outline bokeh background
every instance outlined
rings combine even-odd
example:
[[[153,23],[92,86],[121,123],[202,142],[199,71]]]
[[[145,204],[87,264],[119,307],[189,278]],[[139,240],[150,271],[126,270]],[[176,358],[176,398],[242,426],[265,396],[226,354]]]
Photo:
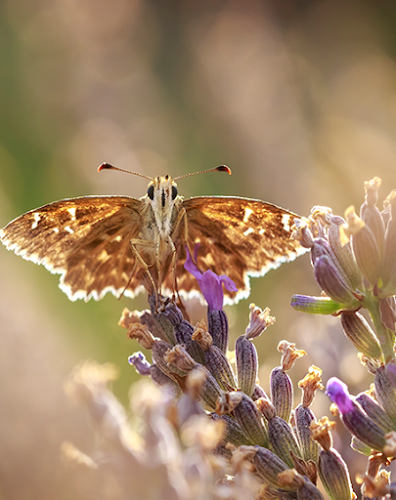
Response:
[[[97,166],[104,161],[151,176],[168,173],[172,177],[226,163],[233,169],[233,177],[214,173],[180,180],[179,193],[186,195],[240,195],[267,200],[306,216],[314,204],[331,206],[340,215],[351,203],[358,207],[363,200],[363,182],[377,175],[383,179],[382,196],[396,186],[396,3],[392,0],[311,1],[281,0],[222,1],[66,0],[1,0],[0,9],[0,227],[25,211],[61,198],[90,194],[127,194],[138,197],[146,193],[146,180],[114,172],[96,173]],[[0,497],[7,499],[107,498],[105,493],[62,462],[59,447],[67,438],[88,453],[95,447],[83,409],[71,406],[63,391],[63,381],[73,367],[87,358],[117,364],[121,375],[113,389],[126,406],[129,386],[139,377],[127,363],[127,356],[138,348],[116,324],[123,307],[145,309],[145,298],[116,300],[111,294],[98,303],[71,303],[57,287],[58,277],[0,248]],[[324,381],[334,374],[344,379],[355,393],[367,388],[371,381],[359,364],[354,348],[344,340],[338,319],[307,317],[291,310],[289,304],[292,293],[318,294],[319,290],[312,277],[308,256],[252,281],[251,297],[228,310],[233,340],[245,330],[249,302],[270,307],[278,322],[256,341],[262,365],[260,380],[267,390],[269,371],[280,362],[276,347],[281,338],[294,342],[309,354],[290,372],[296,383],[304,374],[312,363],[324,369]],[[348,449],[348,438],[340,426],[336,444],[355,473],[364,466],[358,455]],[[319,395],[314,408],[319,417],[328,412],[328,398]],[[188,304],[195,321],[206,313],[198,303]]]

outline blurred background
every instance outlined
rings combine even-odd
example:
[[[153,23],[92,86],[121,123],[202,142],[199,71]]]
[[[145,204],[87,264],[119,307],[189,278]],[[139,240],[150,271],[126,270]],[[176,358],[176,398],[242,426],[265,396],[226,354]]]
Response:
[[[137,197],[146,194],[146,180],[114,172],[96,173],[97,166],[104,161],[150,176],[169,173],[172,177],[226,163],[233,171],[232,177],[215,173],[184,179],[178,183],[179,192],[187,197],[195,195],[237,195],[263,199],[306,216],[314,204],[330,206],[339,215],[350,205],[358,206],[363,202],[363,181],[381,176],[383,198],[396,186],[396,4],[391,0],[322,1],[268,0],[235,1],[51,0],[2,0],[0,8],[0,227],[24,212],[57,199],[90,194],[126,194]],[[9,499],[100,498],[103,493],[61,464],[60,445],[67,438],[89,454],[94,447],[83,409],[71,406],[63,391],[63,381],[73,367],[87,358],[117,364],[121,374],[113,389],[124,405],[128,406],[128,388],[139,377],[127,363],[127,356],[139,348],[117,324],[122,308],[145,309],[145,297],[118,300],[109,294],[101,302],[71,303],[57,286],[59,278],[1,248],[0,253],[0,330],[0,497]],[[324,369],[323,381],[334,375],[344,378],[353,393],[366,389],[372,381],[357,361],[355,349],[344,339],[338,318],[307,317],[290,309],[292,293],[318,294],[320,290],[313,279],[307,255],[259,279],[253,279],[251,297],[228,309],[231,327],[231,346],[247,325],[249,302],[270,307],[278,322],[255,342],[262,365],[260,381],[267,390],[270,370],[279,363],[278,342],[285,338],[309,353],[290,373],[296,384],[312,363]],[[339,424],[336,445],[350,465],[361,471],[365,461],[348,448],[348,436]],[[329,399],[319,394],[314,409],[318,417],[328,413]],[[207,313],[198,303],[187,304],[195,321]],[[296,403],[301,397],[296,385]]]

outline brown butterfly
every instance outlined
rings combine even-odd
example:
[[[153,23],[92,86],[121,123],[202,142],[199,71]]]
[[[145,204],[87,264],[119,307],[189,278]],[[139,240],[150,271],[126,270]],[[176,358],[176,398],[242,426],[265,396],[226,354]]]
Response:
[[[199,244],[197,263],[201,270],[211,269],[218,274],[227,274],[234,282],[239,292],[226,292],[225,303],[231,303],[249,295],[249,276],[259,276],[306,251],[291,236],[291,227],[297,215],[271,204],[258,200],[236,197],[196,197],[185,199],[177,193],[177,186],[169,175],[151,179],[146,195],[138,199],[126,196],[88,196],[54,202],[26,213],[12,221],[0,231],[0,239],[5,246],[25,259],[43,265],[53,273],[60,274],[60,287],[70,299],[99,300],[108,292],[133,297],[145,288],[151,291],[167,293],[180,292],[184,297],[200,295],[196,279],[183,268],[186,257],[186,246],[192,254],[195,245]],[[207,171],[225,171],[232,173],[228,167],[222,166]],[[119,169],[104,162],[98,169]]]

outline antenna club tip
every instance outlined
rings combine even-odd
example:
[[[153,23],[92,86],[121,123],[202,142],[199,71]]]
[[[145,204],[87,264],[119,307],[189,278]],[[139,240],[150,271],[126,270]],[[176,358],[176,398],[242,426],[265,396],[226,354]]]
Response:
[[[226,165],[221,165],[216,168],[217,171],[226,172],[230,175],[232,174],[232,172],[230,168]]]
[[[104,169],[112,169],[113,167],[113,166],[106,162],[103,163],[98,167],[97,172],[99,172]]]

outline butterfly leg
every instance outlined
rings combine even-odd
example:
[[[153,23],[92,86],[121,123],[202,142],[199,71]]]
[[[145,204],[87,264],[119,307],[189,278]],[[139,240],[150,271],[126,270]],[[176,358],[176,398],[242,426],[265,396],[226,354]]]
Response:
[[[169,235],[168,237],[168,242],[171,248],[172,254],[171,266],[172,270],[172,278],[173,288],[172,301],[175,301],[176,299],[177,284],[176,279],[176,264],[177,250],[175,245],[171,237]]]
[[[140,266],[147,274],[152,284],[153,288],[153,292],[158,291],[151,273],[147,264],[142,257],[138,251],[136,246],[139,245],[146,247],[153,247],[158,245],[154,242],[135,238],[130,240],[130,244],[132,252],[140,265]]]

